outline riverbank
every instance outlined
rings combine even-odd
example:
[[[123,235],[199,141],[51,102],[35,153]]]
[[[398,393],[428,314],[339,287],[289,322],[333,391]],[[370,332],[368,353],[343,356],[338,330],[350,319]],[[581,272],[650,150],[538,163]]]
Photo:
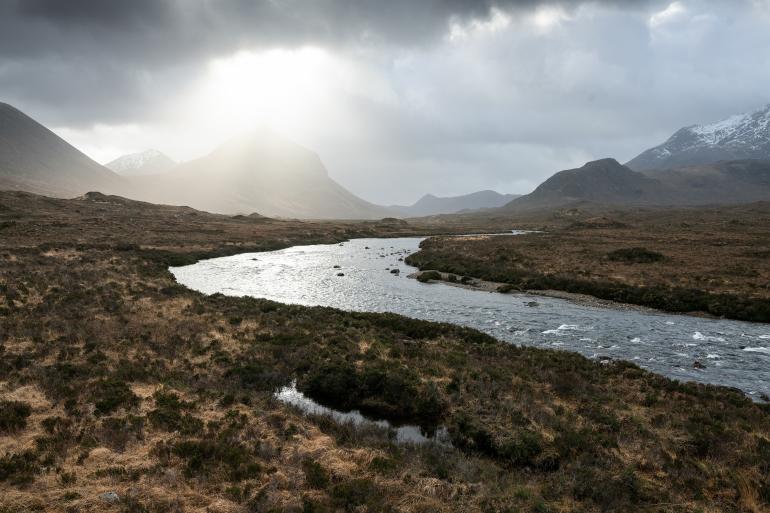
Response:
[[[455,287],[482,292],[506,294],[519,293],[537,296],[563,299],[579,305],[597,308],[607,308],[620,311],[629,311],[655,313],[670,313],[663,310],[637,305],[602,299],[589,295],[556,290],[542,290],[532,289],[519,291],[511,289],[509,283],[488,281],[474,277],[464,277],[451,273],[443,272],[433,269],[427,269],[409,274],[407,278],[420,280],[421,276],[426,276],[423,280],[427,282],[436,281]],[[686,312],[687,315],[706,318],[717,318],[704,312]],[[439,273],[437,277],[426,273]]]
[[[205,257],[370,236],[404,235],[421,227],[389,221],[377,223],[310,223],[216,216],[175,207],[160,207],[111,198],[56,200],[28,195],[0,193],[0,352],[0,509],[4,511],[199,511],[216,512],[287,511],[438,512],[682,510],[675,504],[705,511],[760,511],[770,503],[770,483],[766,466],[770,452],[770,410],[729,389],[668,380],[627,363],[600,364],[573,353],[510,346],[474,330],[393,315],[344,312],[329,308],[292,306],[264,300],[199,294],[177,284],[167,267]],[[273,393],[296,379],[298,389],[324,406],[425,427],[446,426],[454,448],[426,444],[415,448],[395,443],[386,431],[340,425],[324,417],[307,416],[275,399]]]
[[[504,284],[503,289],[538,292],[552,290],[565,293],[591,296],[600,300],[643,306],[664,311],[689,314],[700,312],[714,316],[758,322],[770,322],[770,231],[770,203],[747,206],[669,211],[614,212],[615,218],[600,217],[554,226],[545,233],[527,234],[514,237],[435,237],[424,241],[419,252],[408,257],[407,262],[423,270],[434,270]]]

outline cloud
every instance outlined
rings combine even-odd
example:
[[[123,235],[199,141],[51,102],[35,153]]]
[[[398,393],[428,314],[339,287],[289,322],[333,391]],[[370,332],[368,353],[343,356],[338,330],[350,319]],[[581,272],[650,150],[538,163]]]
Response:
[[[333,177],[368,199],[385,203],[407,203],[427,192],[450,194],[491,187],[504,192],[525,192],[554,172],[609,154],[623,160],[661,141],[681,126],[710,121],[769,102],[765,86],[770,80],[770,6],[766,0],[513,1],[469,0],[150,0],[116,1],[0,0],[0,88],[3,98],[57,129],[91,154],[105,161],[118,153],[158,147],[180,160],[203,154],[226,135],[224,111],[216,105],[215,73],[212,63],[253,62],[257,68],[271,52],[302,53],[304,48],[322,49],[334,64],[321,68],[298,89],[320,89],[317,101],[297,102],[284,124],[286,135],[319,152]],[[241,108],[246,116],[259,111],[264,100]],[[282,93],[274,85],[259,89],[265,97]],[[258,73],[243,75],[245,81],[260,81]],[[312,122],[291,124],[304,116]]]
[[[653,14],[649,19],[649,24],[652,28],[656,28],[671,22],[684,14],[687,10],[681,1],[674,1],[664,9]]]

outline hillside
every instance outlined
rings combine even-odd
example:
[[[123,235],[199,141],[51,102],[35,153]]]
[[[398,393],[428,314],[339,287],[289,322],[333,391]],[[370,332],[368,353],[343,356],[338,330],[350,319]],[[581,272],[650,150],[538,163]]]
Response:
[[[770,103],[764,108],[751,113],[737,115],[711,124],[690,126],[680,129],[663,144],[647,150],[627,163],[628,167],[638,171],[654,169],[663,169],[710,163],[727,160],[758,159],[770,159]]]
[[[561,171],[555,174],[540,185],[531,193],[516,199],[506,205],[503,209],[510,210],[544,209],[584,201],[607,204],[648,204],[652,201],[663,203],[673,201],[670,195],[670,191],[657,180],[631,170],[613,159],[609,158],[587,163],[580,168]]]
[[[73,197],[92,190],[111,192],[122,190],[125,186],[123,179],[111,171],[95,162],[51,131],[17,109],[5,103],[0,103],[0,189],[21,190],[40,193],[58,197]]]
[[[645,175],[664,184],[680,205],[728,204],[736,204],[770,200],[770,160],[737,160],[690,166],[672,169],[644,171]]]
[[[173,162],[160,152],[152,151],[129,155],[108,164],[127,176],[121,176],[92,160],[42,125],[10,105],[0,103],[0,189],[19,190],[57,197],[75,197],[94,191],[171,205],[185,205],[201,210],[225,214],[252,214],[300,218],[374,219],[393,216],[392,211],[360,199],[332,180],[316,154],[265,130],[232,140],[205,157],[169,168]]]
[[[141,198],[149,201],[185,205],[212,212],[230,214],[246,214],[255,212],[269,216],[300,218],[370,219],[387,217],[392,214],[386,209],[367,202],[357,197],[332,180],[317,155],[266,130],[262,130],[230,141],[206,156],[177,166],[169,172],[157,176],[133,178],[133,182],[140,192]]]
[[[137,176],[158,174],[163,173],[171,169],[176,163],[170,158],[158,150],[151,149],[145,151],[124,155],[104,165],[104,166],[122,176]]]
[[[442,214],[449,214],[458,212],[501,207],[519,196],[511,194],[502,194],[489,190],[484,190],[464,195],[449,197],[438,197],[428,193],[412,205],[407,206],[395,205],[390,207],[397,215],[407,217],[417,217]]]
[[[752,160],[729,161],[670,169],[635,172],[611,158],[588,163],[580,168],[558,172],[543,183],[530,194],[519,198],[504,206],[502,211],[519,211],[552,208],[586,202],[609,205],[652,206],[721,205],[747,203],[757,201],[770,200],[770,161]]]

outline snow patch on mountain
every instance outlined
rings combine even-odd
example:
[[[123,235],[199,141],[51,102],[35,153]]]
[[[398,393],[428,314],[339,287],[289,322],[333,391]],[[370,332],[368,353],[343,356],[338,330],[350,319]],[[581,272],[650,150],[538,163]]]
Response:
[[[751,113],[735,115],[714,123],[690,126],[679,130],[663,144],[644,152],[627,164],[631,169],[642,170],[712,163],[722,160],[753,159],[770,159],[770,103],[764,108]]]
[[[130,154],[122,156],[106,164],[106,167],[119,174],[126,176],[133,176],[157,174],[167,171],[175,165],[174,161],[160,151],[153,149]]]

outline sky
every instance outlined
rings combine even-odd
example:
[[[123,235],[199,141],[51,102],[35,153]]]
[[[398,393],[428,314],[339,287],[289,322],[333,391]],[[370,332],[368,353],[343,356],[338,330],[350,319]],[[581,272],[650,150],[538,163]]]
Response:
[[[155,147],[180,162],[203,156],[227,140],[254,127],[266,127],[318,153],[333,178],[364,199],[382,204],[410,204],[426,193],[444,196],[491,189],[506,193],[527,193],[556,171],[610,156],[624,162],[667,139],[678,128],[760,108],[770,101],[770,0],[570,0],[131,0],[0,0],[0,100],[20,108],[102,164],[123,154]]]

